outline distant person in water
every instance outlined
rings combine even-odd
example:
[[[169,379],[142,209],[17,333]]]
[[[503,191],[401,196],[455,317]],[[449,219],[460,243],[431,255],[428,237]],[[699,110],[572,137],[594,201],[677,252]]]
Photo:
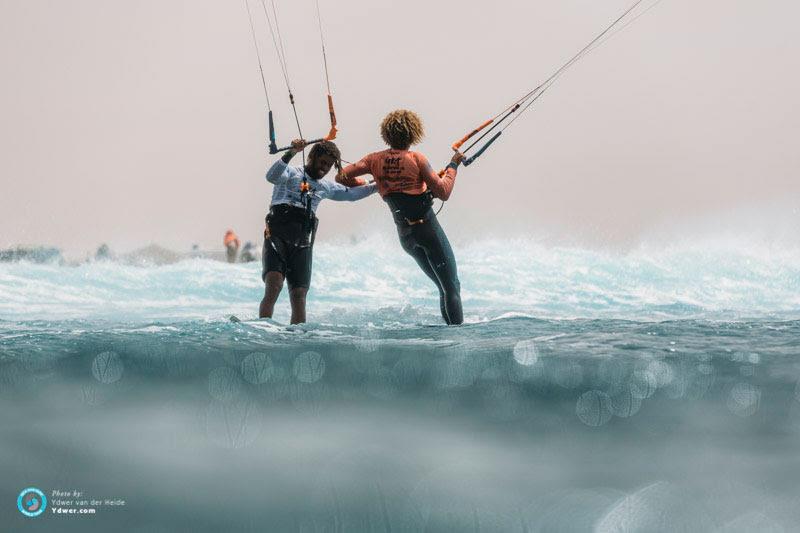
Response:
[[[352,201],[363,199],[377,190],[375,184],[365,184],[362,179],[358,186],[350,187],[322,179],[335,166],[339,169],[341,157],[338,147],[331,141],[322,141],[311,148],[305,168],[289,166],[291,159],[306,146],[305,140],[294,140],[291,149],[268,170],[265,178],[274,185],[269,213],[266,218],[265,238],[262,254],[262,278],[265,282],[265,293],[259,308],[259,317],[273,317],[274,305],[286,279],[288,284],[291,307],[291,324],[306,322],[306,297],[310,284],[312,269],[312,253],[318,222],[316,211],[321,200]],[[307,193],[303,195],[304,175],[309,189]]]
[[[240,245],[240,241],[238,237],[232,229],[228,229],[225,234],[223,243],[226,249],[227,262],[231,263],[235,263]]]
[[[95,260],[101,261],[104,260],[108,260],[112,259],[112,254],[110,249],[107,244],[103,243],[98,248],[95,254]]]
[[[256,257],[254,253],[255,248],[252,242],[247,241],[242,249],[242,252],[240,256],[240,262],[245,263],[256,261]]]
[[[464,156],[457,151],[441,177],[434,171],[426,157],[418,152],[410,151],[410,147],[420,142],[424,134],[422,122],[416,114],[407,110],[398,110],[390,113],[383,119],[380,129],[382,137],[389,149],[369,154],[356,163],[345,168],[336,180],[345,185],[356,185],[364,181],[357,177],[367,174],[374,176],[380,194],[389,206],[396,226],[401,245],[406,252],[412,256],[422,270],[435,284],[439,293],[441,314],[447,324],[455,325],[463,323],[463,315],[456,261],[449,242],[432,208],[434,197],[447,201],[453,189],[458,167]]]

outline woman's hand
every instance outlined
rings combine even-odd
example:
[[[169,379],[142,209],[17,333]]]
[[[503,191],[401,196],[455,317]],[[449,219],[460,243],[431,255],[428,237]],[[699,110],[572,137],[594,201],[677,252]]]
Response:
[[[451,163],[455,164],[457,167],[462,162],[465,157],[464,154],[456,150],[456,151],[451,160]]]

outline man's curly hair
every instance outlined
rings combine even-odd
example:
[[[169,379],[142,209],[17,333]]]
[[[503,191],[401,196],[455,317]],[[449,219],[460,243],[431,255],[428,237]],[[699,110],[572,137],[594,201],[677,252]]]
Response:
[[[333,158],[336,162],[337,167],[340,166],[341,156],[340,150],[334,142],[326,140],[325,140],[313,145],[309,153],[309,159],[314,160],[321,155],[327,155]]]
[[[422,122],[417,114],[409,110],[401,109],[390,112],[383,120],[380,127],[381,135],[383,139],[391,148],[403,150],[408,149],[411,145],[418,144],[424,136],[424,130]]]

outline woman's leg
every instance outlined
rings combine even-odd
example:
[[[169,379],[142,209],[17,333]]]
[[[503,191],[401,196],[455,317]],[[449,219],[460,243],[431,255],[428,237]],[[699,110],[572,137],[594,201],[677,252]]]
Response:
[[[440,311],[446,322],[448,321],[445,303],[445,294],[438,277],[432,267],[425,251],[422,247],[416,246],[412,244],[408,245],[401,238],[401,243],[405,251],[413,257],[423,272],[433,281],[437,288],[439,293]]]
[[[404,228],[405,235],[400,235],[401,244],[405,251],[413,257],[423,271],[436,285],[440,295],[440,310],[443,318],[447,324],[457,325],[463,323],[463,312],[460,297],[460,285],[457,274],[457,269],[454,256],[448,240],[434,214],[425,223],[409,228]]]
[[[421,226],[425,227],[418,242],[425,251],[429,263],[438,280],[438,285],[443,293],[444,309],[443,317],[448,324],[455,325],[463,323],[463,310],[460,295],[460,282],[458,278],[456,261],[451,246],[447,237],[434,214]]]

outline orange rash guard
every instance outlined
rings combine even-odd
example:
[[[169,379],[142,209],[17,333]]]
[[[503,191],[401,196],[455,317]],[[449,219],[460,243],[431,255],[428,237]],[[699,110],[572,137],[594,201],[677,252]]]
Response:
[[[226,232],[224,239],[224,246],[228,246],[233,243],[234,244],[238,247],[240,243],[238,238],[235,233],[231,232]]]
[[[363,185],[366,181],[358,177],[369,173],[374,177],[378,187],[379,194],[383,197],[391,193],[403,193],[413,195],[418,195],[430,190],[436,198],[447,200],[452,192],[457,172],[455,168],[448,167],[441,179],[431,166],[427,158],[420,153],[406,150],[399,150],[390,149],[369,154],[356,163],[344,168],[341,175],[337,176],[337,181],[345,186],[352,187]]]

